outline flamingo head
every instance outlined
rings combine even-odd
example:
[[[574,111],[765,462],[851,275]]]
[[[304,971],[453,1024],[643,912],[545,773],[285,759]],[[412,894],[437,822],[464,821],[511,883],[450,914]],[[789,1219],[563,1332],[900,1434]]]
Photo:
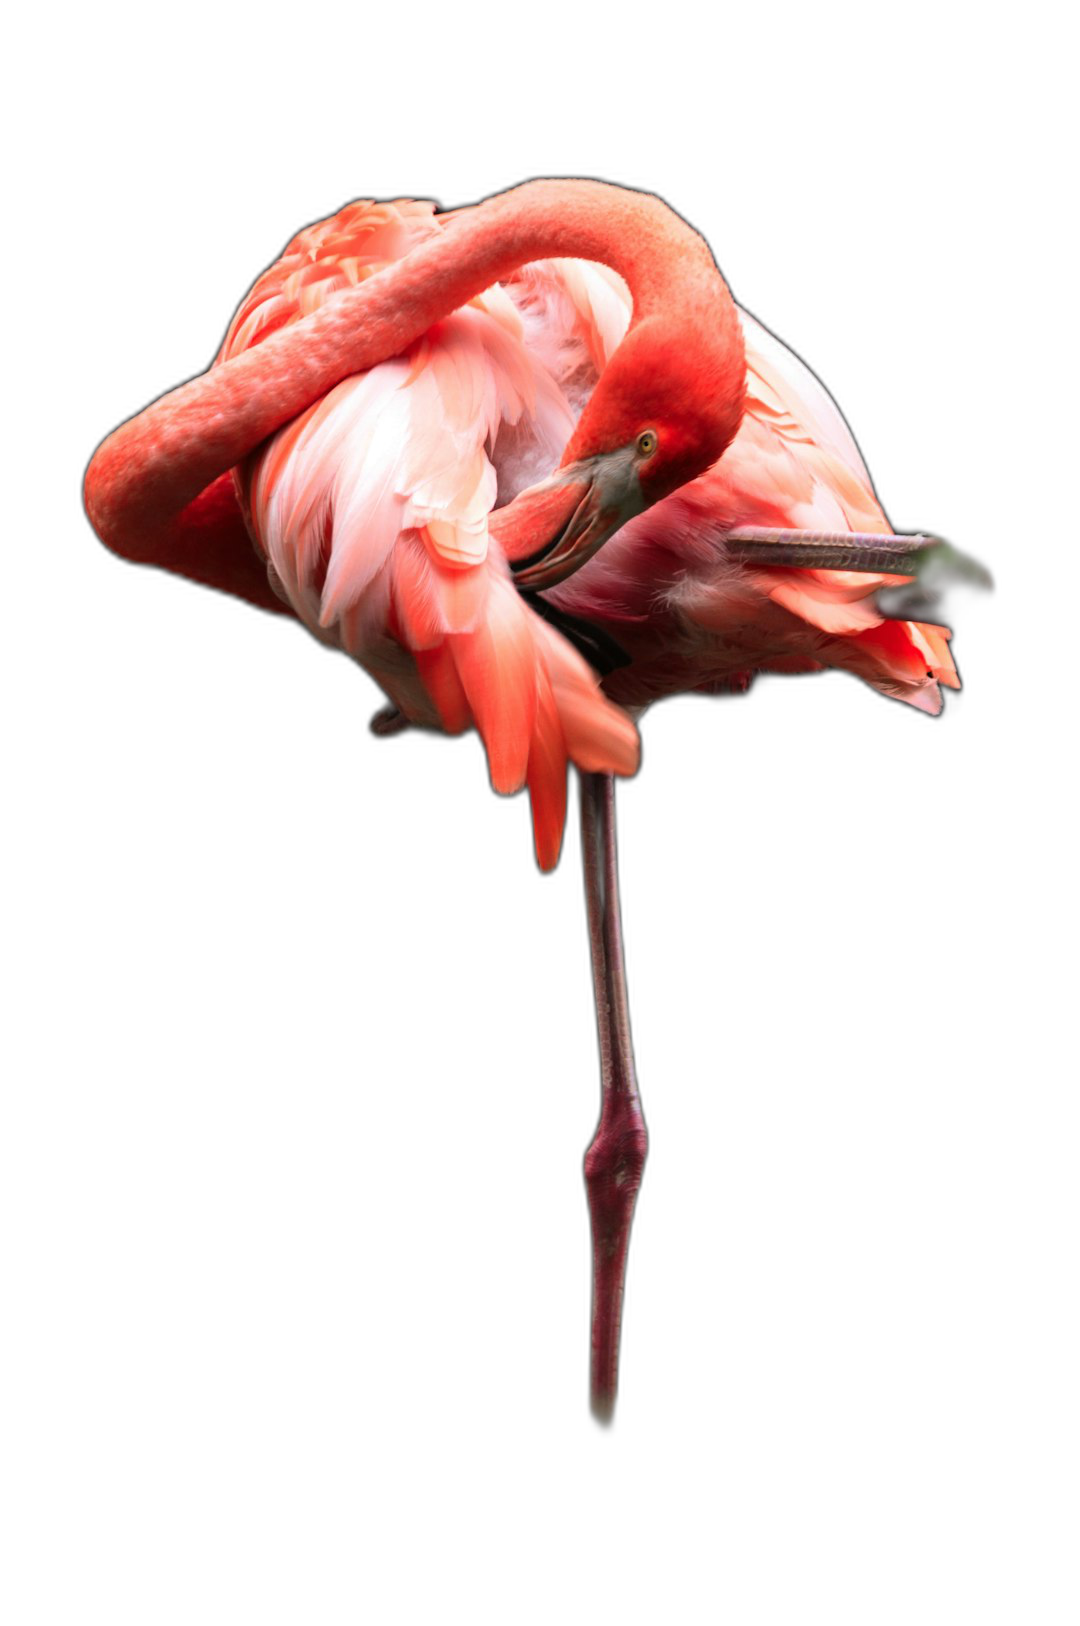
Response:
[[[738,316],[729,301],[718,324],[701,329],[696,321],[649,318],[632,327],[601,378],[553,477],[523,495],[505,511],[501,537],[520,588],[534,590],[551,586],[575,570],[631,518],[713,466],[739,430],[745,395],[745,356]]]

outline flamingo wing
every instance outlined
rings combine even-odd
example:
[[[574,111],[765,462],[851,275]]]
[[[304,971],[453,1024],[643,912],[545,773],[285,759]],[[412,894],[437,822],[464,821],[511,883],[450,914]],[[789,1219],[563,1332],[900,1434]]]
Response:
[[[567,760],[587,770],[629,774],[638,766],[638,736],[630,719],[601,693],[599,680],[575,650],[522,601],[487,523],[497,499],[552,469],[573,428],[574,407],[541,355],[525,341],[524,322],[507,293],[496,286],[438,324],[402,355],[345,381],[263,444],[236,474],[237,493],[274,588],[318,638],[343,648],[375,677],[408,720],[456,732],[475,724],[485,744],[494,789],[507,794],[529,784],[538,860],[545,870],[557,861],[565,818]],[[381,269],[441,225],[429,204],[357,204],[299,235],[254,286],[231,323],[220,357],[235,355]]]

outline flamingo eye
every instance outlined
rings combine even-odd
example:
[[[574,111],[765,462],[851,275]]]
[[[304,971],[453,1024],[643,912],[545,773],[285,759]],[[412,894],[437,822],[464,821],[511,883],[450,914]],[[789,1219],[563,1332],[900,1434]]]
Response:
[[[637,437],[636,448],[639,455],[643,457],[649,457],[656,451],[658,444],[658,437],[655,431],[650,429],[644,431]]]

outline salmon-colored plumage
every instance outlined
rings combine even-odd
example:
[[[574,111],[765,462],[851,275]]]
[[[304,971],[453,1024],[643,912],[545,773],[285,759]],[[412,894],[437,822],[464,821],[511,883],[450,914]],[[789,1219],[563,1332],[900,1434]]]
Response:
[[[480,732],[496,791],[529,790],[540,867],[557,863],[566,815],[568,762],[581,769],[583,863],[602,1068],[602,1116],[584,1165],[593,1226],[592,1396],[598,1415],[610,1417],[616,1389],[622,1289],[630,1225],[648,1144],[632,1059],[619,913],[612,777],[635,772],[640,747],[632,712],[676,691],[741,691],[758,671],[848,670],[886,694],[933,713],[956,678],[944,628],[883,616],[878,595],[907,578],[881,571],[918,562],[927,539],[893,537],[853,438],[829,395],[798,358],[735,304],[703,239],[657,198],[589,181],[536,181],[447,216],[426,202],[356,203],[299,234],[244,298],[212,370],[162,397],[103,441],[86,472],[86,507],[97,532],[114,550],[296,615],[318,639],[346,650],[376,678],[406,722]]]
[[[316,636],[339,645],[371,671],[407,720],[456,732],[475,724],[484,741],[494,789],[510,793],[528,782],[540,866],[557,862],[565,813],[567,759],[596,772],[633,773],[638,761],[637,733],[581,657],[531,610],[513,586],[507,561],[487,525],[490,512],[553,472],[595,385],[626,333],[632,307],[626,283],[608,267],[569,258],[530,263],[441,320],[400,354],[344,381],[271,437],[235,473],[237,492],[274,588]],[[940,708],[939,683],[957,684],[943,629],[884,621],[873,600],[886,577],[846,572],[739,567],[724,555],[724,533],[753,524],[826,531],[890,531],[854,441],[831,399],[801,361],[743,312],[748,384],[741,428],[719,464],[624,525],[599,553],[548,595],[557,605],[614,636],[632,661],[605,682],[609,694],[634,707],[676,690],[741,687],[755,670],[808,671],[837,665],[930,712]],[[226,361],[312,314],[446,228],[431,204],[357,203],[299,234],[254,285],[234,317],[218,360]]]

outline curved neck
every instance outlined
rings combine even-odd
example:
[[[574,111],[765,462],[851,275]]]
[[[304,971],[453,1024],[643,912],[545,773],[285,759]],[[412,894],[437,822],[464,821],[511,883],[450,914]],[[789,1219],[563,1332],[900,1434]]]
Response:
[[[120,427],[101,444],[87,471],[84,496],[91,521],[102,538],[173,516],[274,432],[347,378],[402,352],[433,324],[527,262],[545,257],[577,257],[602,262],[624,276],[634,302],[632,328],[655,310],[683,309],[717,291],[718,272],[705,241],[657,198],[595,181],[532,181],[446,218],[445,227],[402,259],[295,324],[166,395]]]
[[[530,261],[542,258],[574,257],[603,263],[620,274],[628,284],[633,302],[632,326],[654,313],[672,309],[673,299],[692,297],[700,290],[717,288],[718,270],[705,240],[655,196],[591,180],[538,180],[518,186],[475,207],[445,216],[446,229],[382,275],[398,282],[397,298],[406,300],[421,330]]]

